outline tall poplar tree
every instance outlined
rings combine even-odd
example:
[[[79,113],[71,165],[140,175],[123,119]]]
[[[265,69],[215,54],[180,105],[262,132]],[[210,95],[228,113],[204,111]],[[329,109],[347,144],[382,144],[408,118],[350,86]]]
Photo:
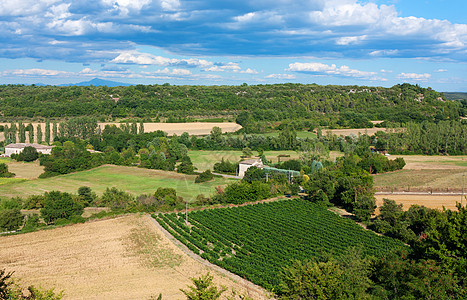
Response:
[[[34,128],[32,124],[30,123],[27,127],[29,128],[28,133],[29,143],[34,143]]]
[[[37,142],[38,144],[42,143],[42,131],[41,126],[39,123],[37,126]]]
[[[50,136],[51,138],[50,131],[50,123],[48,119],[45,124],[45,141],[49,146],[50,142]]]

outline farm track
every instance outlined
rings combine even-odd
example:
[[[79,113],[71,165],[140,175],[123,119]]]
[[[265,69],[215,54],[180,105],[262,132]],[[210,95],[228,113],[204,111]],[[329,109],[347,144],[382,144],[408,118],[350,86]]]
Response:
[[[190,257],[202,264],[223,274],[227,276],[231,279],[238,282],[248,292],[252,290],[258,294],[263,295],[270,293],[263,288],[243,278],[220,267],[202,258],[194,253],[183,244],[175,238],[168,232],[153,218],[149,215],[146,215],[157,228],[159,230],[180,249],[186,254]],[[269,298],[264,296],[259,299],[274,299],[273,297]]]

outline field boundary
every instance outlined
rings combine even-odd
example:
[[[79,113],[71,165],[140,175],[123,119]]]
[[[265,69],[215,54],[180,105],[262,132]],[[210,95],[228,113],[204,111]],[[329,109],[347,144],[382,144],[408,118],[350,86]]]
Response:
[[[153,224],[173,243],[186,254],[190,257],[208,267],[220,273],[225,275],[231,279],[239,283],[248,291],[252,290],[257,293],[263,295],[270,294],[270,292],[263,288],[243,278],[220,267],[214,264],[213,264],[192,252],[190,249],[175,238],[168,232],[150,215],[146,214],[145,216],[150,219]],[[263,296],[261,299],[274,299],[273,297],[269,298]]]

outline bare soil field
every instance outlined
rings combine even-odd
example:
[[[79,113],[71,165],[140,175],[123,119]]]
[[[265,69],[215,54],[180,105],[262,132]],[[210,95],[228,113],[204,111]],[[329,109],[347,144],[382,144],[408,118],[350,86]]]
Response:
[[[373,127],[375,128],[371,128],[351,129],[327,129],[323,130],[323,134],[325,135],[329,132],[338,136],[343,135],[343,136],[347,136],[353,134],[358,135],[359,133],[362,134],[374,135],[377,131],[384,131],[387,129],[385,128],[379,128]]]
[[[383,203],[383,199],[390,199],[395,201],[399,204],[403,204],[403,209],[408,210],[411,205],[422,205],[429,208],[438,209],[443,209],[443,205],[446,209],[457,210],[456,206],[456,202],[461,202],[461,195],[419,195],[403,194],[405,195],[397,194],[389,194],[385,195],[377,194],[375,196],[377,200],[376,203],[379,208]],[[463,205],[467,204],[467,199],[464,198]]]
[[[25,286],[33,284],[45,288],[55,287],[57,291],[64,290],[66,299],[148,299],[161,293],[164,299],[185,299],[184,294],[179,290],[191,284],[190,278],[199,276],[209,272],[214,276],[215,284],[227,286],[229,290],[224,296],[232,295],[232,290],[256,299],[267,299],[266,295],[252,289],[242,283],[236,282],[226,275],[218,272],[189,257],[156,228],[148,216],[130,215],[114,219],[103,220],[20,235],[0,237],[0,265],[8,270],[15,271],[14,278],[21,278],[21,283]]]
[[[241,125],[231,122],[191,122],[189,123],[144,123],[144,128],[145,132],[151,132],[159,130],[166,132],[170,135],[176,134],[180,136],[183,132],[187,132],[191,135],[208,135],[211,131],[213,127],[220,127],[222,130],[222,132],[234,132],[242,128]],[[104,130],[105,125],[109,125],[113,124],[119,127],[121,123],[111,122],[97,124]],[[34,137],[37,138],[37,125],[40,124],[36,122],[32,122],[34,129]],[[40,122],[43,134],[45,131],[45,123],[41,123]],[[0,133],[0,141],[4,141],[4,135]],[[10,123],[0,123],[0,125],[6,125],[10,126]],[[28,136],[26,133],[26,139],[28,142]],[[29,125],[28,121],[25,125]],[[139,123],[138,126],[139,129]],[[44,133],[43,136],[44,139]]]

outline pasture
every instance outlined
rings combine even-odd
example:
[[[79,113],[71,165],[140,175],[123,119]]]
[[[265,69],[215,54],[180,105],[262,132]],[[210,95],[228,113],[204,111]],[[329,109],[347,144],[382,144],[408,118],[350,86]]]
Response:
[[[203,194],[207,196],[213,193],[216,186],[227,184],[231,179],[216,178],[212,181],[204,183],[196,184],[194,182],[196,176],[158,170],[154,170],[132,167],[107,165],[96,168],[80,172],[67,174],[45,179],[38,179],[0,185],[0,195],[11,197],[18,196],[23,197],[55,190],[65,192],[76,193],[78,188],[82,186],[89,186],[92,190],[98,194],[102,194],[106,188],[115,187],[118,189],[126,191],[135,195],[145,194],[152,194],[160,187],[172,188],[176,189],[178,195],[189,201],[194,200],[198,194]]]
[[[66,299],[149,299],[162,293],[163,299],[183,299],[185,295],[179,290],[191,284],[190,278],[210,272],[216,285],[224,285],[233,290],[256,299],[266,299],[265,294],[253,289],[243,281],[234,281],[227,276],[193,259],[178,248],[159,230],[148,216],[130,215],[117,218],[97,221],[13,236],[0,236],[0,265],[8,271],[15,271],[13,278],[20,279],[22,286],[33,285],[49,288],[55,287],[57,291],[64,290]],[[231,296],[231,291],[224,294]]]

